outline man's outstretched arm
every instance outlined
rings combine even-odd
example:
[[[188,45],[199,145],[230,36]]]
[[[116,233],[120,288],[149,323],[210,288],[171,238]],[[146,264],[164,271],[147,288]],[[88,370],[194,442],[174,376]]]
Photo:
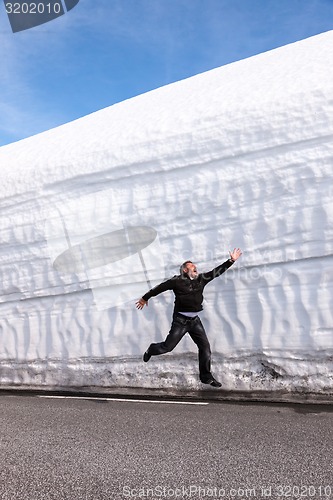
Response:
[[[169,279],[153,288],[139,299],[136,303],[136,308],[141,310],[146,304],[148,307],[148,301],[151,297],[156,296],[161,293],[168,290],[172,290],[173,288],[171,279]]]
[[[233,251],[229,251],[229,254],[230,258],[226,261],[218,266],[214,269],[213,270],[206,273],[202,273],[204,278],[207,283],[217,277],[223,274],[242,254],[241,250],[239,248],[235,248]]]

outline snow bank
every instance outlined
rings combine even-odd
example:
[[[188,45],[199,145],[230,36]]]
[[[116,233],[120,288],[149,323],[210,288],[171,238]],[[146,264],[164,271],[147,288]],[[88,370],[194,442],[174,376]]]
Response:
[[[180,262],[193,258],[201,271],[210,270],[228,257],[228,250],[236,246],[243,248],[243,257],[225,274],[207,286],[202,319],[212,343],[213,371],[227,389],[333,392],[333,252],[332,200],[333,146],[333,32],[328,32],[155,90],[31,138],[0,148],[1,181],[0,190],[0,339],[0,385],[131,387],[158,387],[199,388],[196,349],[189,338],[185,338],[173,353],[142,363],[142,354],[150,342],[162,340],[168,332],[174,300],[171,291],[151,300],[143,312],[135,310],[134,302],[152,286],[177,273]]]

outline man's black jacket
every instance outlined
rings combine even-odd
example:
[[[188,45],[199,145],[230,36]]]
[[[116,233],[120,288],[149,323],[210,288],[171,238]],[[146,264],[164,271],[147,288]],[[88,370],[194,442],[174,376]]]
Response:
[[[175,295],[175,301],[174,312],[198,312],[202,310],[203,294],[204,287],[215,278],[221,275],[235,262],[230,259],[225,262],[214,269],[206,273],[199,274],[197,278],[192,280],[189,277],[187,273],[177,275],[153,288],[141,298],[147,301],[154,296],[171,289]]]

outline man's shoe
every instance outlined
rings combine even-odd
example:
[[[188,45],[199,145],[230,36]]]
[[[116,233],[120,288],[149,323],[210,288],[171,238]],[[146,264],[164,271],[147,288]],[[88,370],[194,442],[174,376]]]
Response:
[[[221,387],[222,385],[221,383],[216,380],[216,379],[213,378],[207,381],[208,382],[203,382],[203,383],[211,385],[213,387]]]
[[[221,383],[214,379],[210,382],[210,385],[213,387],[221,387],[222,385]]]
[[[151,357],[151,354],[149,352],[149,347],[144,354],[143,356],[143,360],[144,362],[148,362]]]

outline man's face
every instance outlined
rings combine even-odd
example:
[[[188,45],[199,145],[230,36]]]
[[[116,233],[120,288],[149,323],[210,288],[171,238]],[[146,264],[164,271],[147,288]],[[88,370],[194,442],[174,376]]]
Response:
[[[198,277],[198,273],[196,265],[192,263],[187,263],[185,272],[187,273],[190,278],[195,279]]]

